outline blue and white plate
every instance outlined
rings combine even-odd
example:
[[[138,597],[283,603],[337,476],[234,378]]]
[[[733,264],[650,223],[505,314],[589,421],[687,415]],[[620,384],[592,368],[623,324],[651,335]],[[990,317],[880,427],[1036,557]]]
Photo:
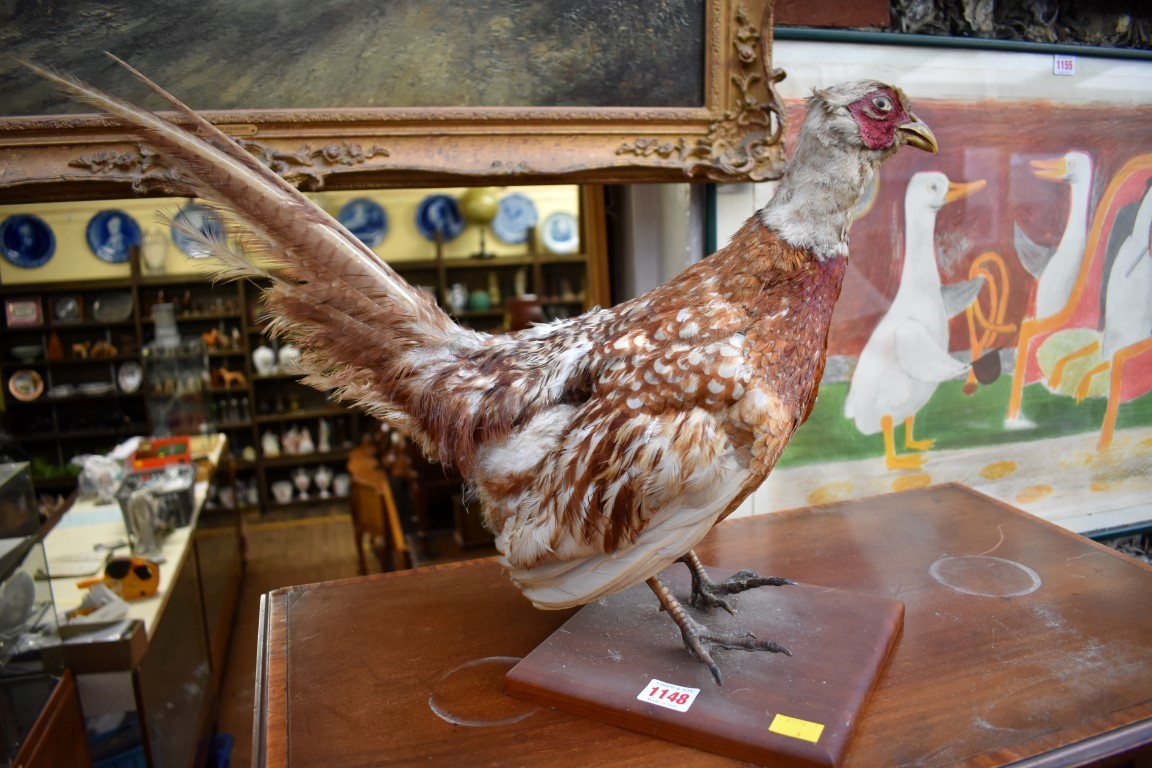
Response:
[[[6,260],[16,266],[26,268],[34,268],[42,266],[50,260],[55,250],[55,237],[49,225],[39,217],[31,214],[16,214],[6,218],[0,225],[0,250]]]
[[[388,232],[388,218],[384,209],[376,202],[368,198],[355,198],[346,202],[340,209],[337,217],[340,223],[367,246],[371,248],[380,244],[385,238]]]
[[[427,197],[418,205],[415,218],[417,229],[426,240],[435,241],[438,230],[445,242],[453,240],[462,234],[466,225],[456,200],[451,196],[443,194],[435,194]]]
[[[191,258],[205,258],[211,254],[199,241],[187,234],[179,224],[196,231],[211,239],[222,239],[224,230],[223,223],[215,211],[205,206],[195,203],[188,203],[175,216],[170,230],[172,239],[178,248]]]
[[[92,217],[88,223],[86,230],[87,243],[97,258],[112,264],[119,264],[128,262],[130,248],[141,243],[141,231],[137,223],[130,215],[120,210],[111,209],[99,212]]]
[[[498,208],[498,212],[491,225],[493,232],[506,243],[515,245],[524,243],[527,239],[529,228],[536,226],[538,219],[538,213],[535,205],[532,200],[522,193],[511,193],[501,198]]]
[[[552,214],[545,220],[541,229],[541,239],[544,246],[548,251],[554,254],[573,254],[579,249],[579,228],[577,218],[572,214],[565,212],[557,212]]]

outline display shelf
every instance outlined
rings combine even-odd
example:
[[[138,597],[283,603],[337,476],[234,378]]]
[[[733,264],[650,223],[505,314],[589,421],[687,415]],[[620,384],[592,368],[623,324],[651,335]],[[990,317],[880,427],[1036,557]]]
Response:
[[[290,421],[301,421],[342,416],[349,414],[348,409],[336,405],[326,408],[319,408],[279,413],[257,415],[252,420],[258,424],[266,424]]]
[[[227,432],[238,483],[257,488],[261,510],[277,507],[269,485],[294,467],[325,463],[336,469],[346,461],[345,449],[265,459],[260,442],[268,432],[281,441],[293,427],[308,428],[318,445],[318,422],[329,420],[332,446],[352,446],[375,423],[356,409],[343,408],[298,382],[300,373],[257,374],[251,353],[264,344],[278,352],[282,345],[270,341],[258,302],[263,286],[256,280],[214,282],[209,274],[144,274],[134,253],[127,278],[0,286],[0,301],[27,301],[38,307],[39,322],[0,329],[0,384],[3,388],[6,426],[41,467],[64,474],[73,453],[110,449],[130,435],[162,432],[146,405],[165,393],[149,369],[160,359],[143,353],[157,333],[151,310],[159,302],[174,304],[176,325],[182,338],[203,338],[205,351],[194,354],[207,362],[208,380],[181,399],[201,399],[204,406],[199,418],[180,422],[180,430],[194,434],[203,429]],[[522,252],[481,259],[446,255],[442,242],[435,245],[433,257],[406,258],[416,253],[381,253],[402,277],[426,291],[461,324],[493,333],[504,331],[506,299],[523,292],[538,295],[546,319],[577,314],[594,304],[607,304],[606,261],[601,237],[587,234],[602,231],[602,193],[596,186],[579,191],[582,252],[559,256],[537,251],[533,232]],[[97,395],[76,392],[66,397],[47,397],[49,385],[101,381],[117,382],[117,368],[130,361],[141,363],[145,377],[138,390]],[[14,372],[33,368],[45,381],[44,394],[31,402],[19,402],[7,392]],[[449,289],[456,283],[499,296],[489,309],[453,311]],[[72,346],[101,342],[117,347],[115,356],[81,358]],[[48,359],[47,351],[54,335],[63,349],[63,359]],[[39,346],[37,355],[16,356],[12,347]],[[233,377],[231,386],[220,386],[221,368]],[[247,418],[239,415],[247,398]],[[76,481],[61,474],[60,484]],[[237,414],[229,412],[235,397]]]
[[[266,457],[262,459],[263,465],[268,468],[281,468],[315,464],[315,465],[339,463],[343,463],[347,458],[347,451],[343,449],[324,453],[315,452],[306,454],[281,455],[276,457]]]
[[[313,505],[318,502],[326,504],[341,504],[349,502],[349,496],[337,496],[334,494],[327,498],[321,498],[314,489],[309,491],[309,497],[305,499],[294,498],[286,502],[272,502],[270,509],[281,509],[285,510]]]
[[[83,440],[91,438],[103,438],[111,436],[125,438],[141,434],[147,431],[148,425],[143,422],[120,428],[108,428],[96,430],[73,430],[27,434],[20,437],[21,441],[27,443],[52,442],[63,440]]]

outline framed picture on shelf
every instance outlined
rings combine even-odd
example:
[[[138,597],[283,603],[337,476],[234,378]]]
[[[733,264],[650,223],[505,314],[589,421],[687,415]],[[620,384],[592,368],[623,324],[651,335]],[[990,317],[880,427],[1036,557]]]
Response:
[[[5,300],[5,315],[8,328],[31,327],[36,327],[44,324],[40,297],[13,297]]]

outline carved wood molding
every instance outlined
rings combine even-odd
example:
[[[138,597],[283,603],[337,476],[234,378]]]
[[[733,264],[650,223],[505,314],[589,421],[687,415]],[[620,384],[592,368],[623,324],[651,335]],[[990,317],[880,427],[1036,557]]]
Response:
[[[669,181],[698,180],[733,181],[770,179],[779,175],[783,165],[784,106],[774,87],[785,74],[771,65],[773,0],[705,0],[704,104],[700,107],[512,108],[496,107],[314,110],[208,111],[203,114],[289,181],[308,189],[343,189],[453,183],[465,184],[513,178],[519,183]],[[182,194],[180,179],[154,152],[125,134],[116,121],[97,115],[0,118],[0,202],[122,196],[133,193]]]
[[[672,141],[648,137],[625,143],[617,148],[617,154],[674,159],[682,165],[686,173],[716,180],[740,178],[756,182],[777,176],[784,158],[782,139],[786,111],[774,86],[786,76],[782,69],[772,68],[770,35],[771,25],[771,8],[763,9],[768,18],[750,19],[744,5],[736,7],[731,31],[731,50],[727,58],[730,80],[735,93],[735,104],[710,124],[707,136],[692,141],[683,137]]]

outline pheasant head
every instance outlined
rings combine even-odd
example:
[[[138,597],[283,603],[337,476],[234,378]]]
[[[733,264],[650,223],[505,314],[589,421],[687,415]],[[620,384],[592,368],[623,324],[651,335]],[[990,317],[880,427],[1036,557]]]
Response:
[[[799,133],[795,150],[774,197],[761,213],[763,222],[793,246],[809,250],[821,259],[847,254],[847,233],[855,203],[872,180],[880,164],[905,144],[936,154],[938,148],[934,133],[912,111],[901,89],[872,80],[860,80],[816,90],[808,101],[808,113]]]

